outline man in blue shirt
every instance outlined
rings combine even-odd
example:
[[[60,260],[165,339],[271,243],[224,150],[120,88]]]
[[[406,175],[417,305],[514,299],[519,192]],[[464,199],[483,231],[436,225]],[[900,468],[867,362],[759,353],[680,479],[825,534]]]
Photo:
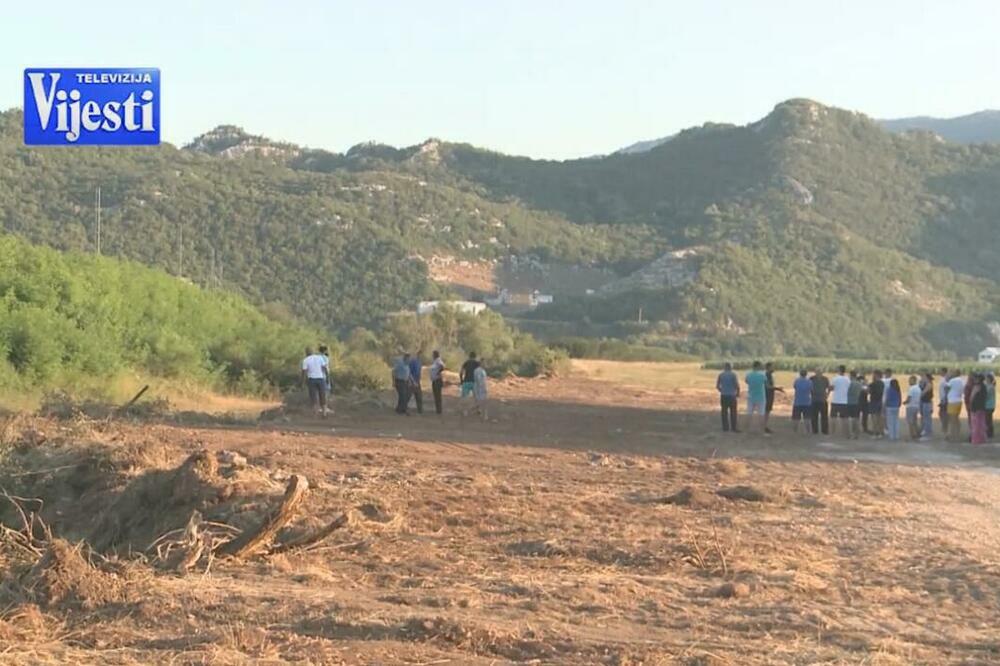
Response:
[[[762,364],[758,361],[754,361],[751,371],[746,375],[745,380],[747,385],[748,399],[748,413],[750,421],[750,428],[753,429],[754,416],[757,414],[761,417],[762,429],[766,429],[766,393],[767,379],[765,374],[762,369]]]
[[[800,432],[800,426],[804,426],[803,430],[807,434],[811,434],[812,393],[813,387],[812,382],[807,376],[807,371],[802,369],[793,384],[794,395],[793,400],[792,418],[796,435]]]
[[[737,405],[740,389],[738,377],[732,369],[732,364],[727,362],[724,366],[723,372],[718,375],[716,387],[720,397],[722,428],[724,432],[739,432],[737,425]]]
[[[393,384],[397,394],[397,405],[395,410],[397,414],[404,415],[408,414],[407,410],[409,399],[410,373],[410,354],[404,353],[394,362],[392,373]]]
[[[422,394],[421,380],[422,366],[419,352],[412,356],[409,362],[410,379],[409,390],[415,401],[418,415],[423,413]]]

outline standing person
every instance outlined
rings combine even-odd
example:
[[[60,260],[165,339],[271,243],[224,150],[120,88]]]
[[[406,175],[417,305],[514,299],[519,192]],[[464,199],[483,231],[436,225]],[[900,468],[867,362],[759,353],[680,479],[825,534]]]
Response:
[[[765,375],[766,381],[765,390],[766,398],[765,405],[764,432],[767,434],[772,434],[769,428],[769,420],[773,407],[776,393],[784,393],[784,389],[775,385],[774,378],[774,367],[772,362],[765,363]]]
[[[884,427],[884,408],[885,386],[881,371],[876,370],[873,374],[872,380],[869,384],[869,404],[870,428],[873,438],[878,439],[883,438],[885,434]]]
[[[717,376],[716,388],[720,397],[720,403],[722,427],[723,432],[739,432],[737,425],[738,401],[740,390],[739,380],[730,363],[726,361],[723,371]]]
[[[474,375],[475,371],[480,365],[475,352],[469,352],[467,359],[460,368],[459,377],[461,394],[460,395],[463,399],[473,395],[474,383]],[[463,415],[467,412],[463,407]]]
[[[972,412],[970,404],[971,400],[971,393],[975,383],[974,378],[975,372],[970,371],[966,379],[963,394],[963,404],[965,405],[967,422],[969,426],[970,435],[967,441],[971,441],[971,426]]]
[[[861,385],[858,407],[860,415],[860,420],[861,432],[867,435],[870,434],[869,425],[869,386],[864,375],[858,372],[857,378]]]
[[[752,369],[745,377],[745,381],[747,385],[748,409],[749,426],[750,430],[754,430],[754,418],[755,414],[760,414],[762,425],[762,430],[766,430],[766,376],[762,369],[762,364],[758,361],[753,361]]]
[[[988,440],[992,440],[994,436],[994,424],[993,417],[996,405],[996,381],[994,373],[990,372],[985,376],[986,400],[986,404],[985,408],[986,416],[986,434]]]
[[[473,394],[475,401],[477,411],[484,421],[488,421],[487,400],[488,396],[487,391],[487,374],[481,362],[473,372]]]
[[[882,380],[884,384],[886,389],[888,389],[891,382],[893,378],[893,370],[890,368],[886,368],[883,372],[882,376]]]
[[[800,425],[804,425],[804,430],[806,434],[811,433],[812,381],[807,376],[807,369],[801,369],[798,376],[793,383],[793,398],[792,417],[795,433],[798,434],[800,430]]]
[[[899,412],[902,402],[902,391],[897,379],[891,379],[884,398],[886,432],[887,436],[890,441],[899,441]]]
[[[821,432],[825,435],[829,434],[828,393],[829,395],[830,382],[821,369],[816,371],[811,379],[812,387],[812,401],[811,418],[812,430],[815,435]]]
[[[962,437],[961,414],[964,398],[965,382],[957,369],[948,373],[949,379],[947,389],[947,440],[952,443],[959,443]]]
[[[443,412],[443,380],[442,375],[445,365],[443,360],[440,355],[439,351],[435,350],[432,353],[432,361],[429,372],[436,413],[440,416]]]
[[[973,445],[980,445],[986,443],[987,439],[986,424],[987,426],[986,413],[987,394],[983,373],[973,373],[972,378],[972,384],[969,401],[970,423],[970,440]]]
[[[893,378],[893,372],[891,368],[886,368],[883,372],[882,380],[885,388],[885,392],[887,393],[890,385]],[[883,433],[888,435],[887,424],[887,417],[883,416],[883,420],[884,428]]]
[[[847,405],[850,421],[850,436],[854,439],[859,439],[861,432],[860,420],[861,410],[861,397],[864,387],[862,377],[853,371],[848,389]]]
[[[939,370],[941,378],[938,387],[938,396],[939,416],[942,434],[947,436],[948,424],[948,405],[949,381],[950,377],[948,368],[943,367]]]
[[[332,394],[332,378],[330,370],[330,358],[328,348],[326,345],[319,345],[319,353],[326,359],[327,367],[327,385],[328,405]]]
[[[843,364],[838,367],[838,373],[832,379],[830,383],[831,387],[831,404],[830,415],[832,419],[835,419],[834,424],[840,423],[841,434],[845,436],[849,436],[849,420],[850,416],[848,406],[848,395],[851,382],[850,378],[846,375],[846,368]],[[836,433],[837,429],[836,424],[832,430]]]
[[[410,357],[408,366],[410,371],[409,388],[410,394],[413,398],[415,402],[418,415],[423,413],[423,398],[421,382],[422,368],[419,351]]]
[[[409,353],[403,353],[394,363],[392,373],[393,384],[397,393],[397,405],[395,410],[397,414],[404,415],[408,415],[409,392],[410,382],[410,357]]]
[[[920,382],[921,393],[920,408],[920,420],[921,424],[920,437],[921,441],[927,441],[932,437],[933,429],[934,393],[934,379],[931,373],[927,372],[923,376]]]
[[[910,439],[912,441],[917,441],[920,437],[920,421],[922,390],[918,379],[915,375],[911,375],[908,379],[908,391],[904,403],[906,410],[906,418]]]
[[[328,382],[328,372],[329,364],[325,355],[313,353],[311,348],[306,348],[306,355],[301,364],[301,373],[303,381],[307,386],[311,404],[314,412],[320,414],[324,417],[327,415],[326,394]]]

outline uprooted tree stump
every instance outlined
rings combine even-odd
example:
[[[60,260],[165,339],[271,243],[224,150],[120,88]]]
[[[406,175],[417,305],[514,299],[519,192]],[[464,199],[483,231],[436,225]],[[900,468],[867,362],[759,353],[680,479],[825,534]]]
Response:
[[[343,527],[348,524],[349,520],[348,514],[342,513],[324,527],[311,534],[304,535],[301,537],[292,541],[277,545],[268,550],[268,555],[273,555],[301,550],[307,548],[320,542],[329,536],[335,531]]]
[[[214,549],[213,554],[221,558],[245,558],[272,541],[277,532],[292,519],[308,488],[308,482],[305,476],[299,475],[293,475],[290,479],[284,495],[279,505],[270,511],[258,527],[244,532],[234,539],[223,544]]]

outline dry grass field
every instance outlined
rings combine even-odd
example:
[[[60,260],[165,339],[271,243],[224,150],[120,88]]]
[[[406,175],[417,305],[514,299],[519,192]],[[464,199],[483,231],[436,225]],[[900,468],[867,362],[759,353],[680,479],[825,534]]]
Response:
[[[490,421],[462,416],[451,386],[444,417],[392,415],[388,397],[340,399],[335,415],[323,421],[289,407],[255,423],[195,415],[106,420],[80,414],[10,417],[0,431],[3,451],[0,548],[0,663],[23,664],[506,664],[1000,664],[1000,491],[997,450],[932,443],[890,443],[793,436],[781,421],[774,437],[718,433],[712,373],[686,365],[587,362],[560,378],[493,383]],[[253,549],[233,556],[234,543],[282,516],[284,492],[290,519]],[[301,497],[288,488],[307,480],[308,490]]]

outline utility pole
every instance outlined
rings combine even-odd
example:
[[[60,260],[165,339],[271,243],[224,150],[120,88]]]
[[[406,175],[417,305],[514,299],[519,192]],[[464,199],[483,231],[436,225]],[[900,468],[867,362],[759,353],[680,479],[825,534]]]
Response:
[[[177,276],[180,277],[182,276],[183,266],[183,228],[179,223],[178,228],[178,257]]]
[[[96,220],[96,250],[98,255],[102,255],[101,236],[102,231],[101,226],[101,188],[99,185],[96,190],[95,200]]]
[[[643,318],[642,314],[643,312],[643,308],[639,306],[638,313],[638,323],[641,324],[643,323]]]

